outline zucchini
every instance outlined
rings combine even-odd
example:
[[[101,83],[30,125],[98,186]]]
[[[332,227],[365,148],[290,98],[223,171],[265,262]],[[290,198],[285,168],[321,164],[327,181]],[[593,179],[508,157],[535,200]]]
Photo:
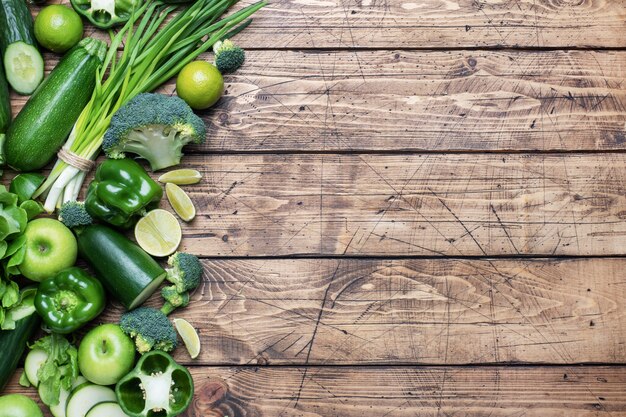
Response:
[[[5,133],[10,123],[11,119],[11,109],[8,86],[6,80],[4,73],[3,67],[4,66],[0,65],[0,135]]]
[[[20,94],[27,95],[32,94],[43,79],[44,71],[43,58],[38,50],[33,30],[33,18],[24,0],[0,0],[0,48],[7,79],[12,88]]]
[[[106,226],[94,224],[77,231],[77,238],[79,255],[91,265],[102,283],[110,294],[130,310],[139,306],[156,290],[163,281],[166,275],[165,271],[152,257],[136,244],[120,233]]]
[[[67,402],[65,415],[68,417],[85,417],[92,408],[98,404],[105,402],[112,402],[116,401],[116,396],[114,391],[109,387],[92,384],[83,384],[72,392]]]
[[[0,331],[0,352],[3,352],[0,356],[0,392],[2,390],[11,377],[17,367],[19,361],[26,348],[28,341],[38,327],[39,321],[39,316],[35,313],[34,302],[34,292],[32,297],[25,298],[23,302],[23,308],[21,312],[28,313],[16,320],[14,330],[4,330]]]
[[[49,355],[45,350],[37,348],[30,351],[26,357],[24,365],[24,371],[29,382],[35,387],[39,387],[39,381],[38,372],[41,367],[47,360]]]
[[[103,61],[107,46],[102,41],[91,38],[85,38],[69,51],[28,101],[8,129],[5,148],[7,164],[17,170],[30,171],[42,168],[51,160],[67,138],[80,114],[92,96],[96,81],[96,71]]]
[[[114,402],[103,402],[95,406],[87,413],[86,417],[128,417],[121,408],[118,403]]]
[[[66,406],[69,398],[71,394],[71,392],[62,387],[60,388],[59,403],[56,405],[51,405],[50,410],[51,414],[55,417],[66,417]],[[79,375],[75,380],[72,386],[72,391],[76,389],[82,385],[89,382],[84,377]]]

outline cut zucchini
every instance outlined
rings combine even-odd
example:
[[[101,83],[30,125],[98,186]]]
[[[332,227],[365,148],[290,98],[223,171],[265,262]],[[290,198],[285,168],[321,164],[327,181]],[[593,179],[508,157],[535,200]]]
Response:
[[[48,358],[48,354],[42,349],[33,349],[27,354],[25,361],[24,370],[29,381],[34,387],[38,387],[39,383],[39,379],[37,375],[38,371],[42,365]]]
[[[88,413],[86,417],[128,417],[121,408],[116,402],[105,402],[97,405],[92,408]]]
[[[71,394],[71,392],[61,387],[59,399],[59,404],[50,406],[50,410],[54,417],[66,417],[65,411],[68,399]],[[87,379],[82,376],[78,376],[72,385],[72,391],[83,384],[87,383]]]
[[[96,405],[105,402],[116,402],[116,397],[115,392],[110,388],[89,383],[79,386],[70,396],[66,408],[66,417],[86,417],[87,413]]]
[[[31,95],[39,85],[43,79],[44,73],[44,62],[39,52],[34,46],[21,42],[17,42],[8,46],[4,54],[4,64],[6,72],[6,79],[16,92],[23,95]]]

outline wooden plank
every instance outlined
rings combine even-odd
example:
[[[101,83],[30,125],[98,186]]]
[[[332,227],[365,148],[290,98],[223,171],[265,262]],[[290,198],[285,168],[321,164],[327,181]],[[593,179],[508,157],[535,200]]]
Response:
[[[398,417],[448,415],[472,417],[483,417],[487,415],[498,417],[518,416],[531,417],[564,416],[573,417],[626,416],[626,369],[606,367],[502,367],[474,368],[470,367],[422,368],[418,367],[368,368],[341,367],[307,368],[205,368],[193,367],[192,372],[196,386],[194,402],[182,417],[208,416],[309,417],[340,416],[344,417],[377,416]],[[23,393],[38,400],[35,389],[20,387],[15,376],[5,391],[9,393]]]
[[[282,259],[276,260],[204,260],[205,281],[192,297],[191,307],[174,312],[174,317],[183,317],[199,329],[202,347],[200,357],[192,362],[183,348],[177,350],[176,357],[180,362],[207,365],[260,364],[319,365],[410,364],[551,363],[559,364],[588,363],[626,363],[626,283],[623,277],[626,259],[531,260],[358,260]],[[116,323],[122,310],[117,304],[106,311],[99,321]],[[155,295],[148,304],[159,308],[162,303],[160,295]]]
[[[626,92],[622,86],[626,75],[626,52],[559,51],[523,52],[456,51],[452,52],[396,51],[324,52],[298,51],[250,51],[244,67],[234,76],[227,76],[227,92],[216,108],[201,113],[207,122],[209,133],[207,145],[195,148],[197,152],[300,151],[361,151],[365,150],[396,151],[406,150],[467,151],[539,150],[544,151],[626,149]],[[13,95],[14,114],[25,104],[25,98]],[[54,66],[58,58],[46,54],[48,70]],[[171,82],[160,91],[171,94],[176,90]]]
[[[319,0],[278,0],[272,2],[254,16],[254,22],[237,40],[245,48],[430,48],[487,47],[626,47],[625,4],[623,0],[556,1],[516,0],[493,1],[457,0],[393,0],[382,2],[367,0],[355,2],[344,0],[323,1]],[[253,0],[243,0],[240,5],[252,4]],[[91,34],[95,31],[90,26],[86,33]],[[104,36],[99,30],[96,35]]]
[[[196,205],[198,216],[184,227],[183,249],[205,256],[279,256],[294,255],[417,256],[574,255],[622,255],[626,253],[626,213],[626,154],[605,154],[425,155],[188,155],[183,165],[201,171],[205,178],[200,184],[184,187]]]

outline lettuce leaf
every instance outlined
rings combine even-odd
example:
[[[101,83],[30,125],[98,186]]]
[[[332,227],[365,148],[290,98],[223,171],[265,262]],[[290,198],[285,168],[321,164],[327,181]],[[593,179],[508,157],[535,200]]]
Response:
[[[53,333],[36,341],[30,348],[33,349],[37,348],[45,350],[48,355],[47,360],[42,364],[37,373],[40,382],[39,387],[39,393],[43,403],[49,406],[58,404],[61,386],[70,392],[72,385],[79,373],[77,357],[77,349],[63,336],[59,334]]]

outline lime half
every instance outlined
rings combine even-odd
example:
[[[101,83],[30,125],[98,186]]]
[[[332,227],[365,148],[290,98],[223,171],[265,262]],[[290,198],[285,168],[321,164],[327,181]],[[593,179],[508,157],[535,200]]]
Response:
[[[198,334],[195,329],[190,323],[185,320],[181,318],[177,318],[172,320],[178,333],[181,337],[186,348],[192,359],[196,359],[199,354],[201,348],[200,341]]]
[[[179,185],[187,185],[199,183],[202,178],[201,173],[196,170],[190,169],[179,169],[177,170],[173,170],[163,174],[157,180],[162,183],[171,183]]]
[[[189,222],[195,217],[196,213],[195,207],[189,196],[177,185],[173,183],[167,183],[165,188],[167,197],[172,207],[182,220]]]
[[[151,255],[157,257],[163,257],[174,253],[180,244],[182,236],[182,232],[179,222],[173,214],[163,209],[156,209],[149,212],[137,222],[134,231],[137,242],[143,249]]]

